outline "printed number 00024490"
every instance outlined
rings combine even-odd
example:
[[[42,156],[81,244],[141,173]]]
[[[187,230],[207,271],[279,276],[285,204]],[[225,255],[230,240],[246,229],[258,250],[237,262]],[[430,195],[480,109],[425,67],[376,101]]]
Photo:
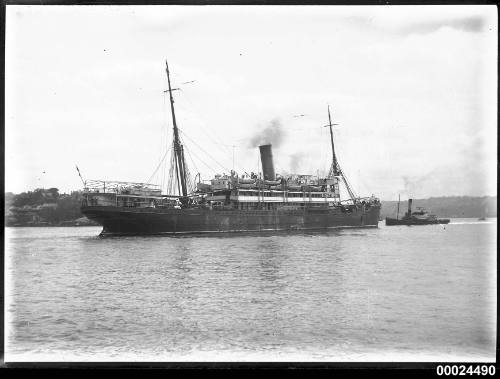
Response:
[[[496,369],[494,365],[467,365],[438,365],[436,368],[437,375],[454,376],[477,375],[482,376],[491,375],[491,376],[495,375]]]

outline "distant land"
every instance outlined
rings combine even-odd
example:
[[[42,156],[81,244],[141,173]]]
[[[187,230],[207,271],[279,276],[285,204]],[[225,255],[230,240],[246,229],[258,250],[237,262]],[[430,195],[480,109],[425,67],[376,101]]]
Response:
[[[419,207],[423,207],[431,213],[435,214],[439,217],[456,218],[464,218],[497,217],[497,196],[491,196],[475,197],[467,196],[452,196],[448,197],[433,197],[425,199],[413,199],[412,206],[412,211]],[[385,217],[396,217],[398,201],[381,201],[382,206],[381,211],[381,217],[385,219]],[[401,216],[407,211],[408,205],[408,200],[402,200],[400,204],[400,210],[399,215]]]
[[[74,226],[97,225],[96,223],[84,217],[80,212],[80,205],[82,198],[82,191],[74,191],[69,194],[60,194],[57,188],[43,189],[39,188],[34,190],[17,194],[9,192],[5,193],[5,218],[6,226]],[[451,196],[449,197],[433,197],[426,199],[413,199],[412,208],[423,207],[439,217],[458,218],[464,218],[497,217],[497,196],[474,197],[468,196]],[[396,217],[398,201],[382,201],[381,218],[390,217]],[[400,217],[406,212],[409,203],[405,200],[400,202]]]
[[[39,188],[32,191],[24,192],[19,194],[15,194],[10,192],[5,193],[5,226],[82,226],[99,225],[85,217],[80,212],[80,205],[82,198],[82,191],[74,191],[69,194],[60,194],[57,188],[43,189]]]

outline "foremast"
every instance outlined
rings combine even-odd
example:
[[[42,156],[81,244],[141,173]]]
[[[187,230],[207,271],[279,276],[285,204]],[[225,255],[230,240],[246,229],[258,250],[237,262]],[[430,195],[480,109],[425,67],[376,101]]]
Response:
[[[174,141],[173,143],[175,159],[174,157],[176,175],[178,187],[179,194],[181,194],[181,203],[186,203],[188,194],[187,191],[186,168],[184,156],[184,150],[179,138],[179,133],[176,121],[175,113],[174,108],[174,102],[172,92],[178,88],[172,90],[169,74],[168,62],[166,60],[166,71],[168,83],[168,91],[164,91],[169,93],[174,135]]]
[[[332,163],[329,172],[328,177],[330,178],[337,177],[341,177],[349,194],[349,195],[353,202],[357,201],[356,200],[356,196],[346,178],[338,162],[335,151],[332,126],[339,124],[332,124],[331,117],[330,108],[328,104],[328,116],[329,124],[327,125],[329,128],[331,140],[332,158]]]

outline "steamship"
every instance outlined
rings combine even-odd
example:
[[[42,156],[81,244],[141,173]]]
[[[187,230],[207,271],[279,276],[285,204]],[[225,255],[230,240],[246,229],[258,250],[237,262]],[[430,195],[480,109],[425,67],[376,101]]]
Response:
[[[167,81],[173,127],[172,155],[167,194],[163,194],[160,186],[155,184],[92,180],[83,181],[84,187],[81,213],[103,226],[101,235],[138,235],[243,232],[310,230],[322,230],[334,228],[378,228],[380,209],[380,199],[373,197],[357,197],[338,163],[335,152],[330,111],[328,106],[328,115],[332,160],[328,175],[324,177],[297,174],[281,175],[275,172],[271,144],[259,145],[262,172],[240,175],[232,170],[230,174],[216,175],[205,183],[197,174],[198,182],[193,182],[186,163],[184,146],[180,138],[175,115],[173,93],[168,66],[166,62]],[[340,183],[347,190],[347,199],[341,200]]]
[[[397,216],[396,218],[386,217],[386,226],[403,225],[423,225],[444,224],[448,224],[450,221],[450,219],[440,219],[435,215],[430,213],[422,207],[417,207],[417,211],[412,211],[412,203],[413,199],[410,198],[408,201],[408,210],[400,220],[399,213],[400,199],[398,199]]]

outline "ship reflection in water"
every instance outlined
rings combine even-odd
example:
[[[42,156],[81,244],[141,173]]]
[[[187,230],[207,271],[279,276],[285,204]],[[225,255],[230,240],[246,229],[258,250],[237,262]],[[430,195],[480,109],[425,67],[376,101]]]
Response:
[[[143,236],[97,239],[98,228],[7,228],[6,239],[6,291],[6,358],[24,360],[162,361],[199,360],[385,361],[476,361],[495,358],[496,306],[496,221],[454,220],[444,229],[437,225],[408,228],[348,229],[324,232],[231,235],[215,238],[202,237],[188,238]]]

